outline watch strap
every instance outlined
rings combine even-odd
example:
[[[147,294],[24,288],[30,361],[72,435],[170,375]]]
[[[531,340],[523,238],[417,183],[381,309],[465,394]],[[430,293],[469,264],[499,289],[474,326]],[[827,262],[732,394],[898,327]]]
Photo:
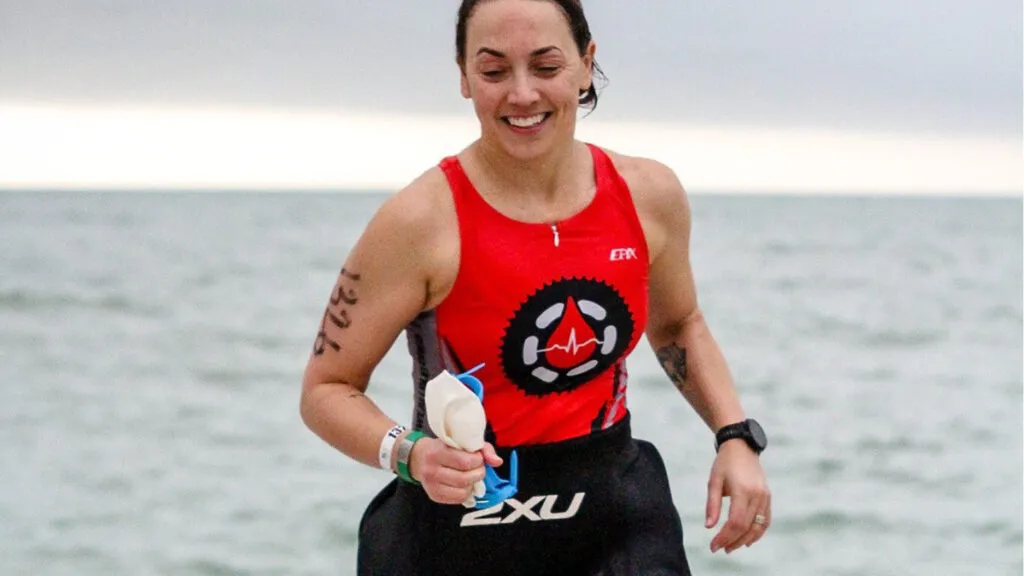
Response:
[[[421,484],[412,477],[409,468],[409,459],[413,446],[417,441],[425,436],[424,432],[417,430],[413,430],[399,441],[397,450],[396,467],[396,473],[401,480],[417,486]]]
[[[746,420],[721,427],[716,434],[715,448],[717,453],[723,443],[727,441],[735,439],[742,439],[756,454],[760,455],[767,445],[767,440],[763,429],[757,421],[752,419],[746,419]]]
[[[748,433],[745,421],[727,425],[720,428],[716,434],[716,453],[723,443],[729,440],[740,438],[745,439]]]

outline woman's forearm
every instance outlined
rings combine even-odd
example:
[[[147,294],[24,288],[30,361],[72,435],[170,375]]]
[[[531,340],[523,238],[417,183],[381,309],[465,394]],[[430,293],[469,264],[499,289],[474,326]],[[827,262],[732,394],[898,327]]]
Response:
[[[307,427],[326,442],[351,458],[373,467],[379,467],[378,456],[382,438],[396,423],[383,413],[377,405],[358,388],[344,383],[320,383],[304,385],[300,403],[300,414]],[[392,468],[395,456],[393,451]]]
[[[680,392],[713,432],[725,425],[741,421],[745,418],[727,363],[702,314],[698,311],[675,329],[660,336],[649,337],[657,357],[666,373]]]

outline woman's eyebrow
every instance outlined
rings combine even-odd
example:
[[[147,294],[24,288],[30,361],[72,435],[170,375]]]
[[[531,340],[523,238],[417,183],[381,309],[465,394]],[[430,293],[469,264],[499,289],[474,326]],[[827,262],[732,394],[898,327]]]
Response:
[[[482,47],[477,51],[477,55],[486,54],[500,58],[506,58],[506,54],[494,49],[486,47]],[[542,55],[552,51],[561,51],[558,47],[553,45],[549,45],[532,51],[530,55],[534,57]]]

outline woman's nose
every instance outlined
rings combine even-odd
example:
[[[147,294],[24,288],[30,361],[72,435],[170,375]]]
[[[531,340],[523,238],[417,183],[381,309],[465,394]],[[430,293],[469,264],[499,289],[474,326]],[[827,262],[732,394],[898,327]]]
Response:
[[[533,83],[533,79],[528,74],[522,73],[514,76],[514,83],[511,91],[509,95],[509,103],[519,106],[528,106],[539,100],[539,95]]]

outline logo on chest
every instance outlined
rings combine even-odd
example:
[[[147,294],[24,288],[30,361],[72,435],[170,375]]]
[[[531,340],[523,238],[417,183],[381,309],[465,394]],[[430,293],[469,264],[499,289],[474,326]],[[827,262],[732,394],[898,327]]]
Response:
[[[635,248],[630,247],[628,248],[619,248],[611,249],[609,257],[609,261],[615,261],[634,260],[639,259]]]
[[[502,366],[508,379],[529,395],[543,396],[555,392],[568,392],[590,380],[620,359],[633,337],[635,327],[632,316],[624,300],[614,288],[597,280],[572,278],[559,280],[536,291],[520,307],[509,322],[502,340],[501,349]]]

